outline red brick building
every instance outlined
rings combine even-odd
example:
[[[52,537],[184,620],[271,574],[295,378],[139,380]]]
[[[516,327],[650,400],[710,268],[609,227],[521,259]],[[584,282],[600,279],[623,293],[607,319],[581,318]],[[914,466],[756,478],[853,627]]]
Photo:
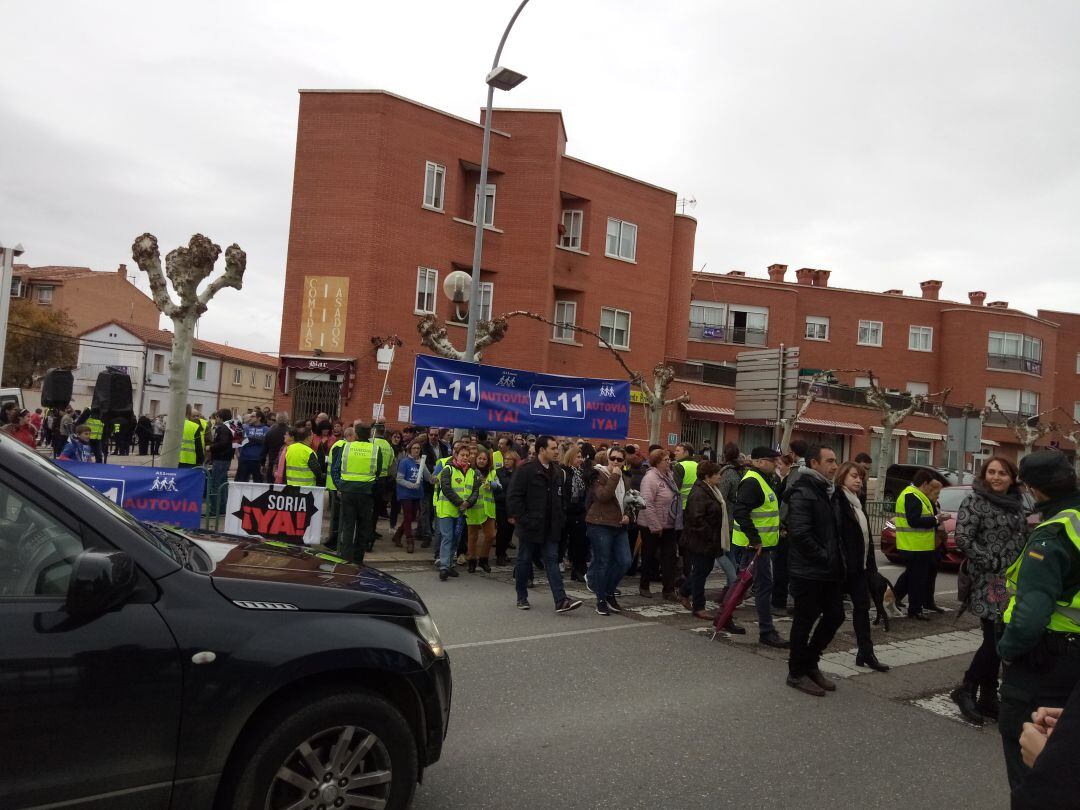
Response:
[[[744,448],[772,439],[768,426],[737,423],[733,414],[735,357],[749,348],[799,346],[804,369],[842,369],[807,413],[796,434],[832,443],[846,454],[875,450],[880,414],[866,406],[859,369],[870,369],[901,404],[905,394],[953,389],[949,403],[983,406],[992,392],[1006,411],[1029,416],[1060,407],[1049,419],[1062,423],[1080,414],[1080,315],[1043,311],[1032,317],[972,291],[966,304],[942,300],[940,280],[923,281],[919,297],[892,290],[877,293],[830,287],[830,271],[802,268],[790,279],[785,265],[773,265],[762,278],[692,272],[696,221],[675,212],[676,193],[566,155],[566,129],[559,111],[499,109],[494,111],[482,277],[481,317],[523,308],[598,331],[619,348],[629,367],[647,374],[661,360],[675,364],[679,373],[671,393],[690,391],[692,402],[665,414],[664,431],[697,442],[738,441]],[[471,269],[482,125],[382,91],[303,91],[300,98],[294,190],[283,310],[277,407],[301,415],[327,410],[351,418],[371,418],[384,374],[377,370],[372,338],[397,334],[406,342],[388,380],[384,414],[392,425],[407,418],[413,355],[421,349],[414,325],[429,311],[448,323],[451,341],[463,349],[466,326],[441,288],[450,271]],[[618,361],[594,338],[515,318],[506,339],[486,351],[488,362],[551,373],[600,377],[623,377]],[[925,414],[910,417],[896,433],[895,458],[946,464],[943,422]],[[988,421],[985,451],[1020,449],[1013,431]],[[634,408],[631,437],[646,436],[644,412]]]

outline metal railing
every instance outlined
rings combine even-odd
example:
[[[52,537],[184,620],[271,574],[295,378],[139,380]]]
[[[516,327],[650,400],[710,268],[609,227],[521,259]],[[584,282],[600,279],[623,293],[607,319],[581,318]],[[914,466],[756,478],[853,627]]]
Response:
[[[735,387],[736,367],[705,363],[694,363],[669,359],[665,361],[675,369],[676,377],[681,380],[728,387]]]
[[[694,339],[727,344],[766,347],[768,343],[768,330],[734,326],[730,322],[726,325],[712,325],[690,322],[688,333],[689,338]]]
[[[867,399],[867,389],[815,381],[814,385],[817,401],[862,406],[869,406]],[[892,408],[904,408],[911,404],[911,395],[904,393],[885,393],[884,397]],[[937,405],[926,402],[916,412],[923,415],[936,416]],[[963,407],[959,405],[947,405],[943,406],[945,413],[950,417],[963,415]],[[801,380],[799,384],[800,395],[805,394],[811,385],[810,380]]]
[[[867,501],[866,508],[871,539],[879,538],[886,522],[895,519],[895,501]]]
[[[1018,371],[1039,376],[1042,376],[1042,361],[1015,355],[987,354],[987,369]]]

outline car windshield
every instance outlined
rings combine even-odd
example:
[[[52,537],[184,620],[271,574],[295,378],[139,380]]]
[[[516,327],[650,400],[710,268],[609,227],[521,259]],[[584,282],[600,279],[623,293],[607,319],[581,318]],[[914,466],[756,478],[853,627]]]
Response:
[[[113,501],[83,482],[66,470],[25,447],[21,442],[8,439],[2,439],[9,443],[15,451],[21,453],[28,463],[32,463],[51,476],[62,489],[66,496],[58,499],[80,512],[80,505],[107,509],[118,519],[141,536],[150,545],[180,565],[185,565],[185,559],[177,552],[175,544],[166,543],[147,529],[145,525]]]
[[[971,491],[971,487],[960,486],[955,487],[947,487],[942,490],[939,497],[938,502],[941,511],[954,513],[958,511],[962,502]]]

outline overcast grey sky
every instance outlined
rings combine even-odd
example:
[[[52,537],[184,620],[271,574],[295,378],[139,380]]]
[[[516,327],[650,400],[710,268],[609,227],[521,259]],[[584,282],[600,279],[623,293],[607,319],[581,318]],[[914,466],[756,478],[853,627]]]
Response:
[[[505,106],[563,109],[571,154],[697,198],[698,233],[695,266],[760,274],[772,262],[834,270],[832,284],[877,290],[898,287],[917,295],[921,279],[943,279],[942,296],[962,301],[973,288],[1028,311],[1043,307],[1080,310],[1080,1],[1058,0],[736,2],[615,0],[531,0],[512,33],[502,62],[530,76],[521,87],[496,99]],[[75,264],[110,270],[129,259],[132,238],[149,229],[167,251],[200,230],[224,246],[236,240],[250,256],[244,290],[221,293],[201,322],[200,337],[276,352],[291,199],[298,88],[382,88],[475,120],[484,99],[483,78],[516,0],[458,0],[454,2],[84,2],[56,0],[49,3],[6,3],[0,69],[0,239],[24,242],[29,264]]]

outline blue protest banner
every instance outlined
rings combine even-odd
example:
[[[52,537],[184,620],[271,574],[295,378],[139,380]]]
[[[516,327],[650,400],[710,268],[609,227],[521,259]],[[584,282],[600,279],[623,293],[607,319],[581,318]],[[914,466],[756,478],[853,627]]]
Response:
[[[201,519],[206,477],[202,468],[185,469],[144,467],[58,461],[57,464],[119,505],[139,520],[172,524],[186,528],[199,528]]]
[[[624,439],[629,433],[630,385],[628,381],[560,376],[419,355],[415,366],[411,414],[413,422],[432,426],[511,431],[523,431],[595,438]]]

